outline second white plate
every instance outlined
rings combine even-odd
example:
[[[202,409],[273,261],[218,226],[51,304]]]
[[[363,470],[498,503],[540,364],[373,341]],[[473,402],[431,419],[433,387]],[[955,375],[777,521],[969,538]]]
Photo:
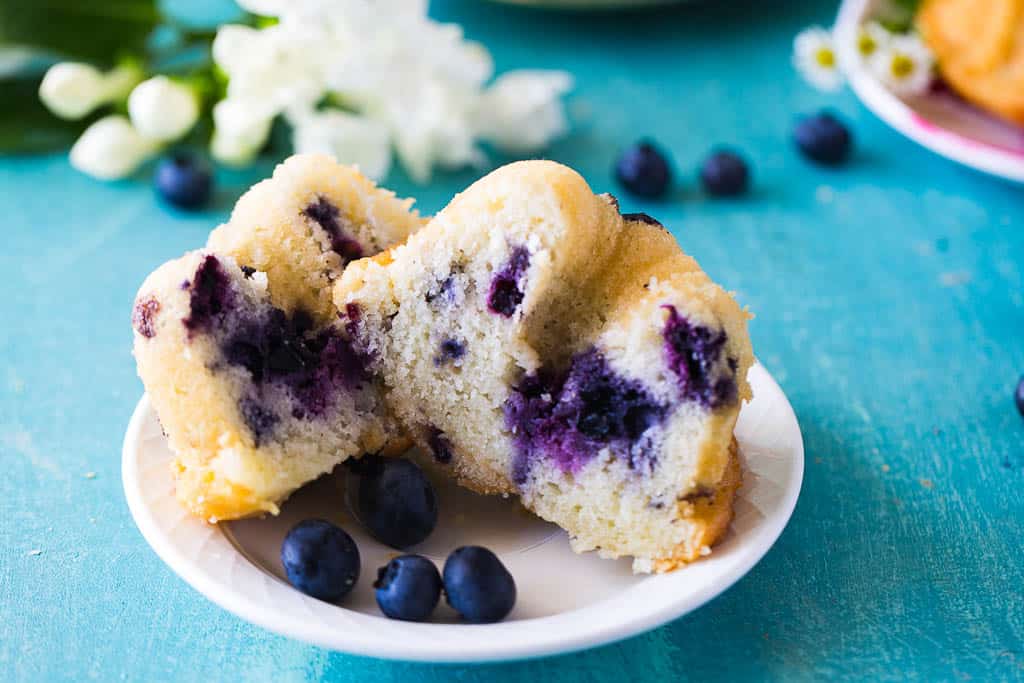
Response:
[[[938,92],[902,99],[885,88],[865,67],[855,49],[857,32],[875,5],[875,0],[844,0],[835,24],[835,39],[840,58],[853,91],[868,109],[900,133],[940,155],[977,170],[1016,182],[1024,183],[1024,130],[994,117],[950,93]]]
[[[728,588],[760,560],[780,535],[796,503],[803,474],[803,445],[798,423],[785,395],[764,368],[757,364],[749,374],[756,398],[742,409],[736,432],[744,468],[744,484],[738,496],[732,529],[710,556],[668,575],[655,576],[632,575],[629,560],[609,561],[592,554],[574,555],[563,531],[532,516],[514,501],[478,496],[444,482],[437,482],[441,516],[436,531],[416,551],[442,564],[446,554],[459,545],[480,544],[496,551],[517,581],[518,603],[506,622],[484,625],[464,625],[442,600],[433,623],[411,623],[384,619],[374,602],[372,585],[377,569],[398,553],[370,538],[348,512],[343,475],[324,476],[289,499],[279,516],[211,525],[192,517],[175,500],[170,471],[171,453],[147,397],[141,398],[128,427],[124,443],[122,469],[125,494],[137,525],[158,555],[191,586],[220,606],[271,631],[336,650],[391,659],[449,662],[506,660],[566,652],[603,644],[649,630],[695,609]],[[353,591],[340,607],[313,599],[292,588],[285,580],[279,557],[280,542],[291,525],[310,517],[328,518],[346,528],[360,548],[363,571]]]

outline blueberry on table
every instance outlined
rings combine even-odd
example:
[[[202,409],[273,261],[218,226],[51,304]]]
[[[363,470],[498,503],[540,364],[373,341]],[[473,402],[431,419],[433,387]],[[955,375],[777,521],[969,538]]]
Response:
[[[403,549],[420,543],[434,530],[438,516],[437,498],[433,488],[421,469],[411,461],[401,459],[381,458],[378,464],[362,475],[358,488],[357,509],[360,520],[377,540],[395,548]]]
[[[204,205],[209,201],[212,191],[213,179],[208,165],[199,158],[184,154],[177,154],[161,160],[156,169],[154,181],[157,191],[169,203],[180,208],[195,209]]]
[[[724,149],[713,152],[705,161],[700,170],[700,179],[706,191],[713,196],[735,196],[743,193],[747,190],[749,182],[749,172],[747,164],[743,158],[733,151]]]
[[[377,579],[373,584],[378,605],[384,614],[389,618],[409,621],[423,621],[429,618],[439,601],[442,588],[441,576],[433,562],[421,555],[403,555],[393,559],[385,566],[378,569]]]
[[[494,553],[485,548],[477,546],[464,546],[453,551],[446,560],[443,572],[443,578],[446,600],[467,621],[474,623],[488,623],[500,621],[510,613],[516,601],[516,587],[512,576]]]
[[[325,520],[311,519],[299,523],[288,532],[282,545],[281,560],[290,583],[299,590],[313,597],[329,602],[337,602],[352,590],[360,574],[360,556],[356,545],[353,540],[345,531]]]
[[[852,136],[847,127],[830,112],[823,112],[806,118],[798,122],[794,130],[794,139],[801,152],[808,158],[819,163],[829,165],[838,165],[848,158],[852,145]]]
[[[1023,417],[1024,415],[1024,376],[1022,376],[1019,381],[1015,393],[1015,400],[1018,410]]]
[[[671,170],[663,153],[649,141],[643,140],[629,147],[621,154],[616,162],[614,172],[618,181],[626,190],[641,197],[654,198],[663,196],[668,189],[671,181]]]

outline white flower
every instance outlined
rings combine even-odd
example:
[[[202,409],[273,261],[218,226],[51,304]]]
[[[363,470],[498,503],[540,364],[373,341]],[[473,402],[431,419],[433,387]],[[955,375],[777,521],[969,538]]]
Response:
[[[288,120],[293,125],[293,145],[295,153],[312,153],[319,152],[333,155],[339,162],[357,166],[368,177],[379,180],[385,177],[391,165],[391,141],[387,126],[366,117],[353,115],[339,110],[310,111],[302,115],[291,113]]]
[[[827,91],[836,91],[843,85],[843,76],[840,70],[831,32],[819,26],[813,26],[801,32],[795,37],[793,60],[794,66],[811,85],[820,90]]]
[[[122,65],[104,74],[89,64],[70,62],[63,62],[54,65],[46,73],[40,85],[39,96],[44,105],[57,116],[66,119],[80,119],[103,105],[123,97],[139,79],[139,71],[135,66]]]
[[[133,126],[144,136],[165,142],[178,139],[190,131],[198,119],[200,111],[197,98],[191,89],[164,76],[156,76],[145,81],[134,88],[129,96],[128,103],[128,111]]]
[[[244,70],[249,61],[258,54],[261,38],[261,31],[247,26],[232,24],[226,24],[219,27],[211,47],[213,61],[228,75],[237,74]]]
[[[869,59],[880,51],[887,49],[890,45],[893,38],[894,34],[877,21],[870,21],[860,26],[857,36],[856,43],[857,52],[862,59]]]
[[[562,103],[560,98],[572,88],[572,79],[566,72],[554,71],[518,70],[509,72],[499,77],[483,94],[476,115],[478,131],[482,137],[507,150],[514,151],[532,151],[546,146],[550,141],[566,132],[568,125]]]
[[[135,130],[127,118],[119,115],[110,115],[95,122],[88,127],[74,144],[70,152],[70,162],[77,170],[97,178],[107,180],[122,178],[132,173],[148,158],[160,149],[160,142],[143,137]]]
[[[481,45],[466,39],[460,26],[435,22],[427,16],[428,0],[238,0],[249,12],[279,18],[275,25],[259,30],[238,26],[221,26],[213,45],[213,59],[228,76],[227,105],[215,108],[214,156],[243,164],[255,154],[254,141],[264,141],[270,120],[281,113],[294,127],[293,141],[298,151],[318,150],[330,152],[343,161],[359,163],[367,174],[380,177],[390,165],[389,144],[411,177],[425,183],[436,166],[455,167],[481,163],[484,158],[476,143],[482,136],[511,149],[535,149],[566,129],[565,117],[557,98],[569,88],[567,75],[515,74],[484,91],[494,69],[490,53]],[[317,109],[325,101],[348,111]],[[247,127],[263,135],[241,135]],[[243,114],[253,119],[246,126]],[[256,112],[233,110],[250,107]]]
[[[933,78],[934,56],[918,35],[914,34],[894,36],[887,47],[874,55],[870,62],[871,70],[887,88],[899,95],[910,95],[924,93],[931,84]]]
[[[321,98],[326,89],[322,62],[331,60],[330,53],[318,48],[328,39],[323,35],[324,28],[316,23],[301,27],[277,25],[258,31],[230,25],[221,28],[213,46],[213,55],[216,62],[229,76],[227,91],[228,99],[260,99],[277,114],[287,106],[297,104],[311,105]]]
[[[482,164],[485,158],[476,145],[473,125],[470,116],[476,100],[476,92],[459,87],[439,79],[428,79],[413,83],[389,96],[368,110],[387,123],[391,131],[397,155],[408,173],[417,183],[429,182],[434,165],[451,168]]]
[[[251,162],[266,143],[276,112],[269,108],[261,101],[228,98],[217,103],[213,108],[214,130],[210,147],[211,155],[217,160],[229,165],[242,166]]]

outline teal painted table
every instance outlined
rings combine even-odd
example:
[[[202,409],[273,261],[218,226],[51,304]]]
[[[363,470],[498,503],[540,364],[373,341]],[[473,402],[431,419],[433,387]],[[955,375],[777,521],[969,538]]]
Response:
[[[212,606],[164,567],[134,528],[120,490],[119,451],[124,426],[141,391],[129,351],[130,300],[146,272],[201,242],[246,186],[269,170],[269,164],[242,174],[222,173],[216,207],[200,215],[176,215],[160,207],[145,181],[101,184],[73,172],[61,156],[0,160],[0,274],[0,673],[0,680],[416,681],[802,680],[829,678],[949,680],[1024,679],[1024,422],[1013,407],[1012,390],[1024,366],[1024,190],[952,166],[893,134],[847,95],[827,99],[800,84],[788,65],[790,39],[804,24],[831,19],[831,2],[721,3],[636,15],[552,15],[451,0],[434,3],[436,15],[465,22],[467,33],[491,45],[499,66],[561,66],[576,74],[576,133],[550,150],[550,156],[579,168],[598,191],[614,190],[608,169],[617,147],[649,133],[672,150],[684,181],[679,194],[663,204],[638,203],[619,193],[626,210],[645,210],[664,219],[687,250],[758,315],[751,328],[758,355],[787,391],[805,431],[807,462],[804,490],[792,521],[776,546],[746,578],[698,612],[646,635],[586,653],[524,663],[472,668],[387,663],[328,652],[266,633]],[[829,172],[805,164],[787,143],[793,115],[831,103],[853,123],[859,150],[849,167]],[[752,159],[757,183],[751,197],[727,202],[707,201],[694,190],[694,166],[712,143],[740,146]],[[424,189],[395,174],[389,183],[433,212],[475,175],[446,175]]]

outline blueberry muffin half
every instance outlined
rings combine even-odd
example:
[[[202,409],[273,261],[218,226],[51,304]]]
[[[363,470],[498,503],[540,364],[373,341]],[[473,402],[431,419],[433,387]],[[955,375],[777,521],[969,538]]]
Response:
[[[340,321],[331,301],[331,286],[350,260],[395,244],[423,223],[410,209],[411,201],[397,199],[352,169],[323,156],[296,156],[279,166],[271,179],[258,184],[239,200],[229,222],[211,233],[208,247],[163,265],[143,282],[133,311],[134,349],[139,374],[176,455],[174,470],[178,498],[195,513],[209,520],[232,519],[262,512],[276,512],[278,504],[294,490],[352,456],[402,447],[407,442],[388,418],[366,356],[350,344],[352,320]]]
[[[352,328],[354,349],[369,360],[369,371],[382,379],[387,403],[410,436],[429,452],[434,466],[448,471],[463,484],[483,493],[518,494],[528,509],[568,530],[575,551],[595,550],[608,557],[633,556],[635,571],[667,571],[707,553],[727,526],[740,476],[732,433],[742,400],[751,397],[746,375],[752,359],[745,312],[682,251],[668,232],[646,214],[621,215],[613,198],[595,195],[577,173],[549,161],[510,164],[477,182],[402,246],[350,265],[334,289],[335,302]]]

